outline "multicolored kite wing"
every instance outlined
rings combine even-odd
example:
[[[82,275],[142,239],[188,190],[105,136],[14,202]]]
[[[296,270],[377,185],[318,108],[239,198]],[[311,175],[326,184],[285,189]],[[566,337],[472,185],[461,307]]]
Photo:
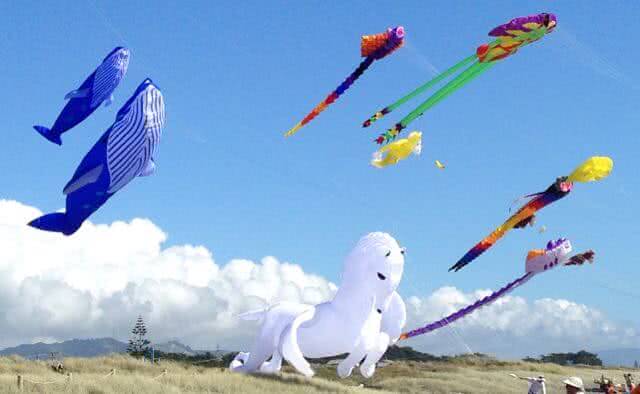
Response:
[[[609,175],[613,167],[613,161],[608,157],[591,157],[580,165],[569,177],[560,177],[550,186],[545,191],[525,196],[527,198],[532,198],[527,203],[495,230],[472,248],[448,270],[453,270],[457,272],[491,247],[510,230],[513,228],[523,228],[533,223],[536,212],[548,205],[568,195],[572,191],[573,183],[568,179],[572,179],[577,182],[585,182],[596,181],[604,178]]]
[[[448,325],[468,315],[485,306],[489,305],[527,282],[539,273],[548,271],[559,266],[581,265],[587,262],[592,263],[596,254],[591,250],[569,257],[569,253],[573,250],[570,243],[567,239],[559,239],[556,241],[549,241],[545,249],[530,251],[527,256],[525,266],[525,274],[506,285],[497,291],[439,320],[414,330],[401,334],[399,340],[404,340],[416,336],[431,332]]]
[[[546,13],[539,14],[525,17],[515,18],[508,23],[495,28],[488,34],[497,38],[493,42],[484,44],[477,48],[476,53],[464,59],[394,103],[378,111],[363,123],[363,127],[368,127],[372,124],[408,101],[443,81],[460,70],[463,70],[414,110],[375,140],[379,144],[387,143],[392,140],[414,120],[448,96],[491,68],[497,60],[503,59],[515,53],[520,48],[540,39],[545,35],[553,31],[557,23],[555,15]]]
[[[386,32],[373,35],[368,35],[362,36],[361,43],[361,56],[365,58],[351,75],[350,75],[331,93],[304,118],[285,134],[285,136],[290,136],[296,133],[302,127],[311,121],[344,93],[368,68],[375,60],[379,60],[389,55],[401,47],[404,43],[405,32],[403,26],[399,26],[394,28],[389,28]]]

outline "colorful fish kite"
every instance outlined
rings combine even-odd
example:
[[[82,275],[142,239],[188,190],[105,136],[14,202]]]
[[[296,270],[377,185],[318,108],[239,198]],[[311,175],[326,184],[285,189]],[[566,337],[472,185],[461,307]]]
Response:
[[[553,31],[556,26],[556,18],[554,14],[543,13],[525,17],[516,18],[505,24],[499,26],[490,31],[489,35],[496,38],[492,43],[484,44],[477,48],[476,53],[464,59],[394,103],[377,112],[363,123],[363,127],[368,127],[373,123],[398,108],[403,104],[438,84],[465,67],[469,66],[448,82],[414,110],[375,140],[379,144],[387,143],[393,139],[414,120],[448,96],[491,68],[498,61],[516,53],[518,49],[540,39],[547,34]]]
[[[137,89],[135,93],[119,111],[114,123],[103,135],[83,159],[71,179],[64,188],[63,192],[66,196],[66,213],[49,213],[32,221],[29,225],[38,229],[71,235],[78,230],[83,222],[117,192],[138,176],[147,176],[153,174],[155,167],[154,157],[162,132],[165,121],[165,112],[163,96],[159,89],[150,79],[146,79]]]
[[[374,154],[374,158],[371,162],[371,165],[378,168],[382,168],[388,166],[397,164],[400,160],[404,160],[412,154],[420,155],[422,146],[421,141],[422,133],[417,131],[410,132],[409,138],[400,139],[384,146]]]
[[[528,195],[523,198],[531,198],[527,203],[495,230],[471,249],[457,262],[449,269],[457,272],[491,247],[510,230],[513,228],[522,228],[533,224],[536,212],[548,205],[566,196],[571,192],[574,182],[588,182],[597,181],[608,176],[613,168],[613,162],[611,158],[594,156],[588,159],[579,166],[568,176],[560,177],[550,186],[545,191]]]
[[[402,340],[431,332],[448,325],[464,317],[469,315],[477,310],[494,302],[527,282],[539,273],[548,271],[560,266],[582,265],[586,262],[592,263],[596,254],[591,250],[569,257],[572,247],[569,241],[561,238],[556,241],[549,241],[545,249],[530,251],[527,256],[525,266],[525,274],[500,289],[468,306],[453,313],[435,322],[426,325],[422,327],[402,334],[399,339]]]
[[[405,32],[403,26],[399,26],[394,28],[389,28],[386,32],[373,35],[366,35],[361,37],[361,56],[365,58],[351,75],[339,85],[337,89],[330,94],[319,104],[302,120],[286,133],[285,136],[290,136],[296,133],[302,127],[308,123],[323,111],[343,94],[368,68],[375,60],[380,60],[400,48],[404,43]]]
[[[445,169],[445,165],[438,160],[435,160],[435,163],[436,167],[442,170]]]
[[[127,72],[130,56],[130,52],[127,48],[117,47],[109,53],[93,73],[83,82],[79,88],[70,92],[65,96],[65,100],[69,100],[51,128],[40,126],[34,126],[35,130],[48,140],[58,145],[62,145],[61,134],[76,126],[92,114],[101,104],[110,105],[113,100],[113,93]]]

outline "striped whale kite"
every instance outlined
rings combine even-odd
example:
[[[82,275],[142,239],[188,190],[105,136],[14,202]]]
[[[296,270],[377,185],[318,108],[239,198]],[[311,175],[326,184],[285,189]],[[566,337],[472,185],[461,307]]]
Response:
[[[51,128],[35,125],[34,129],[48,140],[58,145],[62,145],[61,134],[76,126],[88,117],[102,104],[109,106],[113,100],[113,93],[126,74],[129,62],[130,52],[127,48],[115,47],[104,59],[94,72],[82,83],[80,87],[70,92],[65,96],[65,100],[69,100],[61,112]]]
[[[462,60],[405,96],[377,112],[363,123],[363,127],[367,127],[399,107],[403,104],[442,82],[462,69],[467,67],[415,109],[375,140],[379,144],[387,143],[392,140],[414,120],[448,96],[491,68],[498,61],[516,53],[518,49],[540,39],[555,29],[557,21],[555,14],[542,13],[535,15],[516,18],[505,24],[498,26],[489,32],[489,36],[495,37],[494,41],[482,45],[477,48],[476,53]]]
[[[544,249],[538,249],[530,251],[527,256],[525,266],[525,274],[496,291],[472,304],[465,307],[441,319],[414,330],[403,333],[398,340],[404,340],[416,336],[425,334],[436,330],[446,326],[470,314],[483,307],[491,304],[500,298],[526,283],[536,275],[540,273],[545,272],[560,266],[565,266],[582,265],[586,262],[592,263],[596,254],[591,250],[569,257],[572,250],[572,246],[568,240],[562,238],[555,241],[549,241]]]
[[[76,170],[72,178],[64,188],[63,192],[66,197],[66,211],[62,213],[53,213],[42,216],[30,222],[30,226],[46,231],[59,232],[69,236],[77,231],[83,222],[117,192],[138,176],[147,176],[153,174],[155,167],[154,157],[165,121],[165,112],[163,96],[160,90],[150,79],[146,79],[139,86],[133,95],[118,112],[115,122],[102,136],[84,158]]]
[[[566,196],[571,192],[574,182],[591,182],[600,180],[608,176],[612,170],[613,166],[612,158],[606,157],[595,156],[588,159],[575,169],[570,175],[557,178],[555,182],[542,192],[531,194],[523,198],[532,198],[514,214],[490,234],[472,248],[456,263],[449,270],[458,271],[468,264],[491,247],[510,230],[513,228],[522,228],[533,224],[536,212],[548,205]]]
[[[302,127],[308,123],[317,116],[342,95],[371,65],[374,61],[382,59],[395,51],[404,44],[405,31],[402,25],[394,28],[390,28],[385,32],[377,34],[361,36],[361,56],[365,58],[351,75],[350,75],[331,93],[306,116],[285,134],[285,136],[290,136],[296,133]]]

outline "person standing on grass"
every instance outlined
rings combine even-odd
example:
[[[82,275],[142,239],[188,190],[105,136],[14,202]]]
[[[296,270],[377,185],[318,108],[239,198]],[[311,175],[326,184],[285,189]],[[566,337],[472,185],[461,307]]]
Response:
[[[540,374],[537,378],[531,377],[520,377],[514,374],[509,374],[513,377],[523,380],[527,381],[529,386],[527,394],[546,394],[546,384],[545,386],[546,381],[544,376]]]
[[[566,394],[584,394],[585,392],[584,385],[582,379],[579,377],[570,377],[562,382],[565,384],[566,392]]]

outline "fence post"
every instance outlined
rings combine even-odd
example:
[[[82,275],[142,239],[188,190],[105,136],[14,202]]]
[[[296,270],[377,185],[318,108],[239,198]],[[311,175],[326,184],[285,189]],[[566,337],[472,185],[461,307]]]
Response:
[[[23,377],[20,375],[18,375],[17,378],[17,383],[18,389],[21,393],[23,391],[24,385]]]

